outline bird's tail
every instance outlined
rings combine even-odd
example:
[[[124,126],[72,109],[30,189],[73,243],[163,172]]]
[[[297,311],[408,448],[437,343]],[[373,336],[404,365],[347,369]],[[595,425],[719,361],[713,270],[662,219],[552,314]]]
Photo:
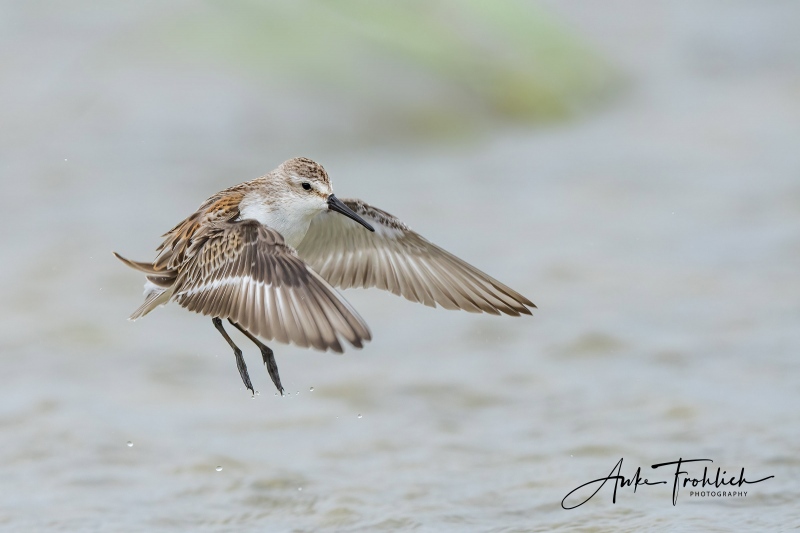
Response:
[[[131,268],[147,275],[147,281],[144,286],[145,290],[144,292],[145,300],[143,304],[133,312],[129,319],[134,321],[144,316],[157,307],[166,304],[169,300],[174,292],[172,286],[176,278],[176,272],[168,270],[161,270],[157,269],[150,263],[133,261],[123,257],[117,253],[113,252],[115,256],[122,262]]]
[[[150,263],[141,262],[133,261],[123,257],[116,252],[112,252],[116,258],[131,268],[144,273],[148,275],[163,276],[164,272],[158,270]]]
[[[145,300],[143,304],[133,312],[129,318],[129,320],[134,321],[144,316],[157,307],[166,304],[172,296],[173,292],[173,288],[165,289],[157,286],[148,280],[145,284]]]

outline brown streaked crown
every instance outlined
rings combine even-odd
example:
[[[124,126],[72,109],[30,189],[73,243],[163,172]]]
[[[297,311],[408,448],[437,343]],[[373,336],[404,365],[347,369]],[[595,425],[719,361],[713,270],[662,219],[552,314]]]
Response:
[[[330,181],[326,171],[321,165],[310,159],[302,157],[298,157],[285,161],[280,168],[286,172],[290,172],[302,177],[306,177],[318,180],[327,184],[330,185]]]

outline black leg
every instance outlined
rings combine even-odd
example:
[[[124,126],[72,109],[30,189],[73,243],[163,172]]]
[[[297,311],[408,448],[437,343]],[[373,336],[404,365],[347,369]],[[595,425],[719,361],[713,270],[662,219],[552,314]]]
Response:
[[[282,396],[284,392],[281,382],[276,361],[272,350],[261,342],[254,336],[247,331],[238,324],[229,319],[229,322],[258,346],[261,352],[264,363],[267,367],[270,377]]]
[[[241,350],[235,345],[224,329],[220,318],[216,317],[212,319],[212,320],[216,329],[218,330],[233,350],[235,356],[238,369],[242,380],[247,389],[250,390],[251,394],[254,394],[254,390],[249,376],[245,361],[244,361]]]

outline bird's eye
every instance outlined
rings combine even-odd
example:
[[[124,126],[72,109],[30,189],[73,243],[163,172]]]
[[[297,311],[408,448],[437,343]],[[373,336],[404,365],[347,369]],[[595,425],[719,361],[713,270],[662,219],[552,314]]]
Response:
[[[310,183],[306,182],[303,182],[302,185],[303,189],[308,190],[306,191],[311,190],[312,187],[311,187]]]

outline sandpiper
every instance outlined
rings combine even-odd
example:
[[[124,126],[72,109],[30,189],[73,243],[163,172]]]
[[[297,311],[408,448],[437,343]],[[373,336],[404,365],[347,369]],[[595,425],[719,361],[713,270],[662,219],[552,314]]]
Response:
[[[283,389],[273,351],[257,338],[342,353],[342,338],[358,349],[372,336],[364,320],[335,288],[376,287],[432,307],[518,316],[536,307],[530,300],[419,235],[394,216],[357,199],[339,200],[333,193],[330,179],[322,166],[305,157],[288,160],[268,174],[224,190],[210,197],[192,214],[165,234],[154,262],[135,262],[113,253],[122,262],[146,275],[144,303],[129,317],[133,321],[171,300],[192,311],[212,317],[213,324],[232,348],[243,384],[253,394],[253,388],[242,353],[222,326],[224,318],[258,346],[273,383],[282,395]]]

